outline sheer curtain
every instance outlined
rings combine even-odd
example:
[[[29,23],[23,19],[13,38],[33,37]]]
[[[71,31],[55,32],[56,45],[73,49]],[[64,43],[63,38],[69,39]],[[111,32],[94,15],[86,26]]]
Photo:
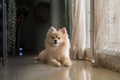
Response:
[[[96,55],[95,56],[97,63],[98,63],[104,66],[112,69],[116,69],[120,71],[120,0],[95,0],[95,17],[94,15],[95,19],[94,36],[95,36],[94,40],[95,52]]]
[[[84,59],[85,58],[85,54],[86,42],[86,25],[85,18],[86,20],[85,13],[85,0],[71,0],[72,2],[71,1],[72,5],[72,29],[71,44],[71,54],[70,55],[72,59]]]

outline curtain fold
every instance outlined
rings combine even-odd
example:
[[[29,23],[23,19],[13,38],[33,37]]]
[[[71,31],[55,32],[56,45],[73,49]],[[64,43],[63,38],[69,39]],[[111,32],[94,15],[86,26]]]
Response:
[[[86,31],[85,27],[86,29],[85,25],[86,27],[85,18],[85,0],[71,0],[72,2],[71,1],[72,5],[72,27],[71,42],[71,52],[70,50],[71,54],[70,55],[72,59],[84,59],[85,58],[85,54],[86,42]]]

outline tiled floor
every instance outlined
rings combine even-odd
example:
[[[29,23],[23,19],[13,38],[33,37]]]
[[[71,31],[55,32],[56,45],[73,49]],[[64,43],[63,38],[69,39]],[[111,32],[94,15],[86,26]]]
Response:
[[[2,67],[2,63],[0,63],[0,80],[120,80],[120,73],[114,72],[110,70],[102,68],[94,68],[92,67],[90,62],[86,61],[73,61],[73,65],[71,67],[67,67],[61,66],[63,67],[57,67],[41,63],[37,63],[33,60],[34,56],[25,56],[23,57],[13,57],[8,59],[7,65],[6,67]]]

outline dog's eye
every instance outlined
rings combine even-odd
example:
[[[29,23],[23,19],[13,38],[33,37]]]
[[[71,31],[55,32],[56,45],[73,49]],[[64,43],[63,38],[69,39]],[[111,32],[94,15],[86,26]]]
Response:
[[[53,40],[55,37],[52,37]]]
[[[60,37],[57,38],[60,39]]]

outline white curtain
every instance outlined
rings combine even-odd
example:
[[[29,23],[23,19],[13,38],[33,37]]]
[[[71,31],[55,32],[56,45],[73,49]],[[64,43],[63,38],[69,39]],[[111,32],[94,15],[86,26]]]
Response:
[[[116,51],[114,52],[118,51],[117,52],[119,51],[120,53],[120,35],[119,37],[120,33],[120,1],[118,0],[98,0],[100,1],[95,1],[95,24],[96,22],[95,27],[95,46],[97,50],[104,51]]]
[[[85,1],[87,0],[71,0],[72,2],[71,1],[72,5],[72,29],[71,44],[71,54],[70,54],[72,59],[84,59],[85,58],[85,54],[86,42],[86,25],[85,18],[86,20],[85,16],[86,18],[85,13],[86,15],[85,10]]]
[[[120,71],[120,0],[95,0],[95,17],[94,15],[95,19],[94,33],[95,39],[94,37],[95,41],[94,39],[95,43],[94,41],[95,51],[96,55],[95,56],[96,59],[101,65],[111,68],[119,69]]]

